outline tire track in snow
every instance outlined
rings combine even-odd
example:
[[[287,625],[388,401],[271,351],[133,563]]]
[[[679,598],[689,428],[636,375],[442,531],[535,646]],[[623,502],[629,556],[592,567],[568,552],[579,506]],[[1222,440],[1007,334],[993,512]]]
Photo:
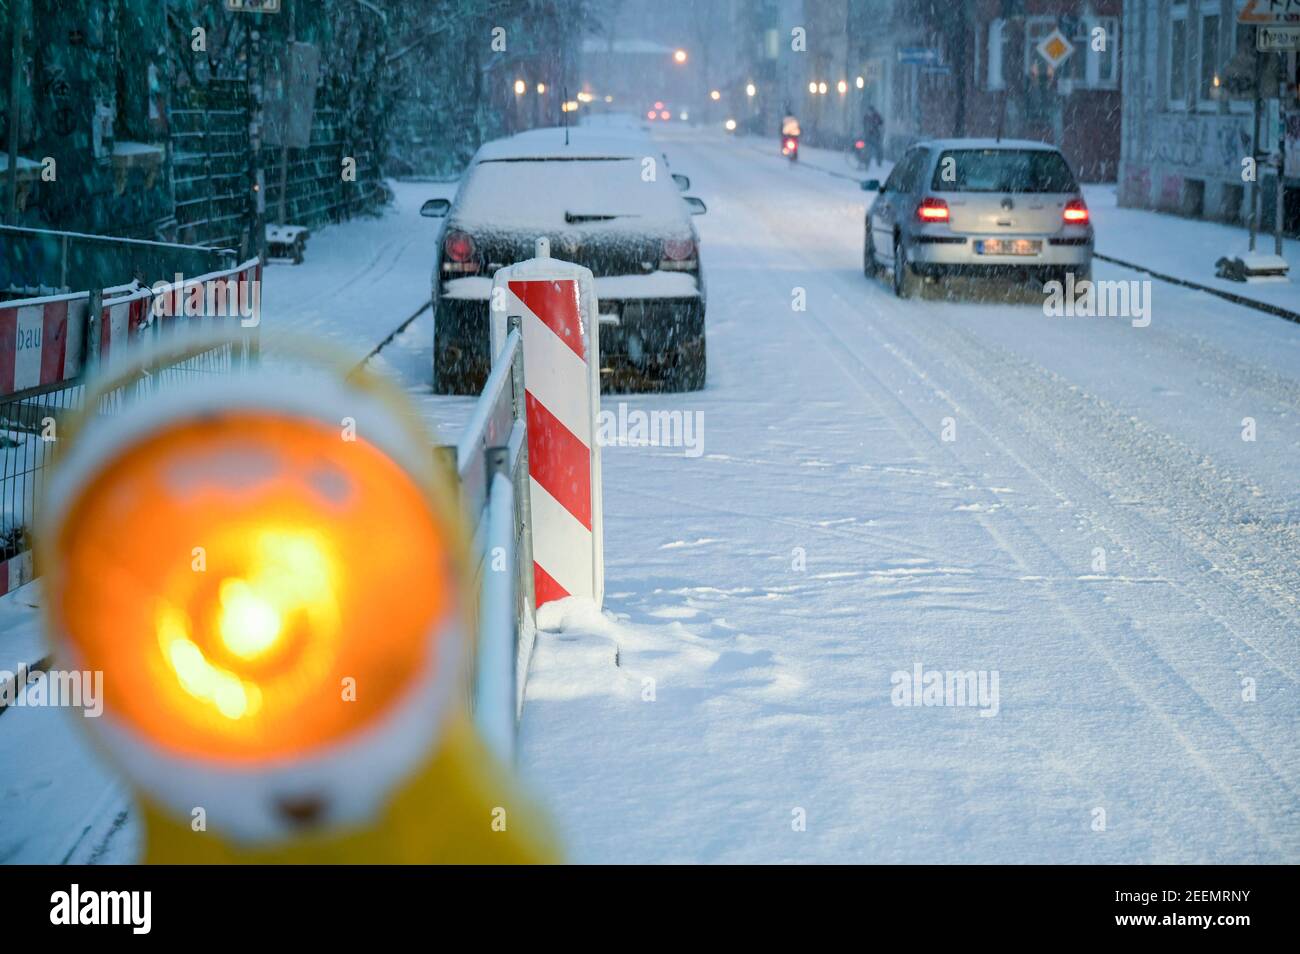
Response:
[[[1156,705],[1150,697],[1157,680],[1145,685],[1136,679],[1103,641],[1097,639],[1054,587],[1048,587],[1050,597],[1077,637],[1091,647],[1133,696],[1166,728],[1204,775],[1251,828],[1276,847],[1280,842],[1249,805],[1227,781],[1168,710],[1183,708],[1175,702],[1167,706]],[[1294,790],[1278,769],[1229,721],[1149,644],[1148,664],[1158,664],[1167,683],[1170,679],[1198,701],[1200,711],[1209,713],[1268,769],[1274,780],[1294,798]],[[892,398],[923,434],[930,428],[878,377],[865,359],[841,337],[836,329],[812,310],[806,314],[822,328],[828,345],[833,343],[861,372],[874,379],[880,391]],[[1059,499],[1066,499],[1061,490],[990,432],[977,424],[985,439]],[[1047,558],[1058,564],[1064,578],[1070,575],[1070,566],[1054,548],[1013,510],[1009,514],[1024,534],[1032,538]],[[998,546],[1028,573],[1031,568],[1020,548],[995,529],[988,519],[982,515],[977,518]],[[954,412],[969,420],[977,420],[947,393],[934,387],[914,364],[908,370],[947,402]],[[770,206],[747,202],[751,210],[757,212],[773,235],[784,234],[767,219],[773,213]],[[825,264],[813,261],[804,249],[791,241],[786,249],[804,260],[812,271]],[[836,356],[836,363],[864,394],[870,394],[854,371]],[[980,484],[950,448],[946,451],[974,486]],[[909,430],[896,426],[899,435],[919,452]],[[842,294],[831,292],[849,311],[859,311]],[[847,285],[841,274],[826,270],[831,281],[841,286]],[[788,260],[770,262],[769,275],[779,267],[789,268]],[[908,306],[888,300],[892,310],[900,311]],[[878,341],[885,342],[878,328],[872,326]],[[901,355],[895,347],[890,356],[900,361]],[[1113,616],[1114,610],[1103,605],[1099,608]],[[899,314],[899,319],[906,325],[910,316]]]

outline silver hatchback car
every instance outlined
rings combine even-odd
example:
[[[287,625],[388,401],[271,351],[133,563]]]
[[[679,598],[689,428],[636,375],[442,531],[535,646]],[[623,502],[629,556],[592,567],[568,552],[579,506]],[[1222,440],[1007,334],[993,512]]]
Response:
[[[864,270],[869,277],[883,271],[896,295],[908,298],[923,280],[936,281],[949,273],[1011,277],[1023,280],[1064,281],[1065,272],[1073,272],[1076,282],[1090,278],[1094,237],[1087,207],[1069,163],[1055,146],[1033,141],[970,139],[949,139],[917,143],[906,152],[883,185],[876,179],[862,182],[863,191],[880,193],[865,215]]]

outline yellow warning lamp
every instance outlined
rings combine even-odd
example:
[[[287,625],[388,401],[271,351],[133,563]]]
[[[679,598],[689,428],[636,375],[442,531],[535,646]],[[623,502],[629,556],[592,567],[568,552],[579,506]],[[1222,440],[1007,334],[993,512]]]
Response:
[[[151,394],[115,415],[86,418],[74,427],[55,475],[37,547],[47,592],[49,631],[62,666],[104,672],[104,716],[85,721],[137,791],[145,820],[146,861],[477,862],[549,860],[549,838],[468,725],[464,660],[468,657],[466,536],[454,486],[433,467],[432,440],[399,390],[315,352],[265,372],[202,376]],[[139,386],[140,369],[159,358],[146,355],[102,384],[85,406],[96,409]]]

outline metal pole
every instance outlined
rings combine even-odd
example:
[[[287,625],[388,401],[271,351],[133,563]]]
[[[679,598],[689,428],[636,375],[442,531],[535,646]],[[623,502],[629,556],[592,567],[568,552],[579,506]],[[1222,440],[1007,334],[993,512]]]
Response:
[[[1262,113],[1262,103],[1261,94],[1263,61],[1262,54],[1256,51],[1254,78],[1254,105],[1252,155],[1255,166],[1251,187],[1249,225],[1249,251],[1254,252],[1256,248],[1258,231],[1262,208],[1262,198],[1259,179],[1260,141]]]
[[[517,465],[518,481],[516,501],[519,525],[521,576],[526,613],[533,614],[536,608],[533,563],[532,528],[529,474],[528,445],[525,437]],[[518,314],[507,317],[508,331],[519,332],[519,342],[512,361],[512,407],[514,419],[526,425],[526,407],[522,329],[522,318]]]
[[[89,380],[97,369],[99,361],[99,328],[103,305],[102,289],[96,288],[89,291],[88,306],[83,345],[82,380]]]
[[[17,168],[20,108],[18,102],[21,89],[22,59],[22,34],[25,24],[23,0],[12,0],[11,68],[9,105],[8,154],[8,195],[6,205],[6,222],[17,225]]]
[[[486,743],[504,761],[513,762],[516,724],[516,691],[515,678],[518,630],[515,596],[514,488],[508,470],[509,450],[505,447],[491,447],[484,450],[488,495],[485,518],[487,522],[485,566],[483,570],[479,611],[479,627],[474,676],[474,719]],[[498,550],[505,551],[505,567],[497,571],[492,565]]]
[[[282,116],[283,127],[280,131],[281,141],[278,207],[278,224],[283,225],[288,224],[287,203],[287,194],[289,155],[288,135],[289,95],[288,76],[281,77],[285,100]],[[296,41],[296,0],[286,0],[288,11],[288,34],[284,64],[284,69],[288,72],[292,70],[293,49]]]
[[[1277,163],[1275,173],[1275,208],[1274,241],[1275,255],[1281,257],[1283,253],[1284,183],[1283,178],[1285,167],[1285,143],[1284,112],[1282,108],[1282,94],[1285,87],[1283,80],[1285,76],[1285,54],[1280,52],[1276,54],[1279,58],[1278,121],[1277,133],[1278,141],[1276,153]]]
[[[247,77],[248,91],[250,176],[253,195],[250,251],[265,265],[265,187],[261,151],[262,99],[262,72],[260,31],[254,26],[247,32]]]

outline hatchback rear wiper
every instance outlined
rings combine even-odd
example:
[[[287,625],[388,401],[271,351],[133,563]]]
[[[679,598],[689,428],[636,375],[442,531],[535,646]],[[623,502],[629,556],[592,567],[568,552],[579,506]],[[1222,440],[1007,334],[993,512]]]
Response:
[[[566,211],[564,216],[566,223],[573,224],[577,223],[607,221],[623,217],[637,217],[632,215],[624,213],[586,213]]]

